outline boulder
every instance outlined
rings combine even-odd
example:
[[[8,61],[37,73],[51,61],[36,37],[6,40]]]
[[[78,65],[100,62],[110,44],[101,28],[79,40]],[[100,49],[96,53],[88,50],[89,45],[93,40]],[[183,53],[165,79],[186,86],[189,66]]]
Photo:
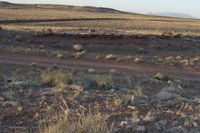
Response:
[[[160,100],[164,100],[177,99],[183,99],[182,95],[184,94],[183,89],[181,86],[172,84],[170,86],[166,87],[160,91],[160,92],[155,95],[155,99],[156,98]]]
[[[155,99],[156,98],[160,100],[167,100],[179,98],[183,98],[179,95],[171,92],[164,91],[163,91],[159,92],[159,93],[155,95]]]

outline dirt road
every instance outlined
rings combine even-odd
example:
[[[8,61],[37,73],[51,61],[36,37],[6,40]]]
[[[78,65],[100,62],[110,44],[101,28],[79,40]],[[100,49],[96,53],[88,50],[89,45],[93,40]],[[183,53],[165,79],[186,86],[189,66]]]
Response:
[[[141,64],[127,64],[127,65],[120,63],[105,63],[88,61],[71,59],[60,59],[48,57],[34,56],[21,55],[5,54],[0,54],[0,64],[10,64],[23,65],[30,66],[32,62],[36,62],[38,67],[39,66],[46,67],[50,67],[56,64],[60,67],[63,68],[78,69],[83,70],[87,70],[90,68],[92,68],[97,71],[108,71],[112,69],[116,69],[118,71],[116,72],[127,73],[134,73],[140,75],[151,75],[160,72],[168,74],[172,76],[176,76],[184,78],[196,79],[200,79],[200,72],[188,69],[184,69],[168,67],[161,67],[149,65]]]

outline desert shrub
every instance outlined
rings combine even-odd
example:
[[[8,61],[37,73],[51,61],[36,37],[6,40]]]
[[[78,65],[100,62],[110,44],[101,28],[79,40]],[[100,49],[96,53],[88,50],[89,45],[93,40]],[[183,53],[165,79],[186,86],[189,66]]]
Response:
[[[50,70],[42,72],[41,77],[43,84],[48,86],[52,86],[56,88],[61,90],[65,89],[68,85],[72,83],[72,74],[70,73],[64,73],[60,71],[51,71]]]
[[[116,59],[116,56],[112,54],[109,54],[105,56],[105,59],[108,60],[112,60]]]
[[[62,54],[57,54],[57,56],[55,56],[59,59],[61,59],[65,56]]]
[[[144,95],[143,90],[143,88],[141,86],[137,85],[134,90],[136,96],[143,96]]]
[[[81,52],[83,49],[82,45],[78,44],[74,44],[76,45],[73,45],[73,49],[77,52]]]
[[[99,55],[98,53],[95,58],[97,60],[99,60],[101,57],[100,53]]]
[[[74,58],[79,58],[84,54],[85,54],[86,51],[82,51],[80,52],[76,52],[74,56],[76,57]]]
[[[94,29],[90,29],[89,32],[93,32],[93,33],[97,31]]]
[[[134,59],[135,64],[136,63],[142,63],[143,61],[144,60],[140,57],[141,58],[137,57]]]
[[[173,36],[174,34],[172,31],[168,30],[162,32],[162,36]]]
[[[121,101],[122,99],[122,105],[124,105],[128,104],[132,96],[133,95],[132,90],[128,89],[125,95],[123,95]]]
[[[33,62],[32,61],[31,66],[36,67],[37,66],[37,62]]]
[[[50,34],[53,33],[53,30],[49,28],[48,28],[46,32],[48,33],[46,34]]]
[[[101,88],[106,89],[110,88],[113,82],[111,76],[103,75],[96,75],[95,78],[96,83],[97,87]]]
[[[94,73],[96,71],[92,68],[89,68],[88,71],[88,73]]]
[[[176,56],[175,58],[176,60],[180,60],[184,58],[180,56]]]
[[[139,54],[147,54],[148,52],[145,48],[141,47],[137,47],[139,48],[136,48],[136,53]]]
[[[48,34],[52,34],[53,32],[53,30],[49,28],[47,29],[42,29],[42,33]]]
[[[128,104],[132,96],[133,95],[128,94],[122,97],[122,103],[120,104],[124,105]]]
[[[42,132],[43,133],[78,133],[108,133],[109,131],[109,129],[107,125],[106,120],[100,113],[90,113],[86,114],[82,113],[78,118],[73,117],[72,119],[61,118],[60,117],[56,123],[52,124],[45,128],[42,128],[45,130],[41,130]]]
[[[113,80],[111,76],[99,74],[100,75],[95,75],[92,80],[91,82],[90,80],[90,86],[88,86],[92,88],[95,87],[93,88],[104,89],[111,89],[112,88]]]
[[[112,73],[117,73],[117,69],[110,69],[109,71]]]
[[[157,73],[152,77],[155,79],[159,80],[168,81],[169,79],[168,75],[161,73]]]

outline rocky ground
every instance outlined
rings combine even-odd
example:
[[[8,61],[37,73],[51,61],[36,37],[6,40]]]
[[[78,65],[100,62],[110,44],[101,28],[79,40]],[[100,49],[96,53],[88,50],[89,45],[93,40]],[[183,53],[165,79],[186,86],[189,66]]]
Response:
[[[200,57],[200,44],[198,20],[185,20],[149,17],[144,19],[137,16],[132,19],[102,19],[102,17],[112,17],[107,14],[97,14],[97,18],[93,18],[94,14],[85,14],[75,16],[69,12],[67,14],[63,12],[64,16],[78,17],[80,19],[70,20],[59,20],[58,12],[56,13],[57,8],[50,13],[49,10],[42,9],[41,14],[32,10],[18,13],[16,19],[16,14],[20,9],[10,11],[7,16],[7,9],[3,10],[4,14],[0,16],[6,20],[1,22],[0,29],[0,133],[53,133],[57,132],[76,133],[174,133],[200,133]],[[44,20],[28,20],[32,18],[41,18]],[[58,18],[54,20],[48,20],[56,15]],[[121,14],[115,14],[117,18]],[[14,19],[8,21],[8,17]],[[85,17],[90,19],[83,20]]]
[[[134,132],[143,133],[141,132],[153,133],[157,132],[158,133],[196,133],[200,132],[200,106],[199,91],[196,91],[194,95],[187,93],[188,90],[178,83],[172,80],[156,79],[159,84],[153,93],[148,93],[147,89],[140,90],[136,89],[131,89],[120,87],[113,85],[108,88],[101,89],[91,85],[88,87],[82,83],[69,85],[67,90],[62,91],[58,91],[53,87],[48,87],[41,84],[39,77],[42,69],[36,69],[31,67],[25,68],[18,66],[9,66],[1,71],[2,74],[8,73],[1,81],[0,94],[0,132],[4,133],[9,132],[38,132],[38,128],[44,123],[48,124],[56,119],[56,115],[52,110],[64,115],[69,115],[72,117],[77,117],[81,112],[89,113],[87,112],[98,110],[106,119],[106,121],[110,128],[110,132],[117,133]],[[143,79],[148,87],[151,81],[152,82],[151,76],[150,77]],[[27,74],[23,73],[24,70],[28,70],[31,72]],[[31,79],[25,78],[32,75]],[[136,82],[135,77],[132,81]],[[20,79],[16,82],[16,78]],[[145,88],[145,83],[143,87]]]

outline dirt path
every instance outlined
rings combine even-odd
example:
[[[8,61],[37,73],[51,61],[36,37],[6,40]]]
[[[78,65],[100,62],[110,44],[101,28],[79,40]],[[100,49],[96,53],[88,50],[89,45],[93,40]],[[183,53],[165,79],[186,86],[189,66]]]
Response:
[[[121,63],[104,63],[87,61],[71,59],[60,59],[48,57],[34,56],[20,55],[4,54],[0,54],[0,62],[1,64],[5,64],[28,65],[26,66],[31,65],[32,62],[36,62],[37,66],[50,67],[56,64],[60,67],[63,68],[79,69],[84,70],[89,70],[87,69],[92,68],[98,71],[108,71],[112,69],[116,69],[118,71],[116,72],[129,73],[134,73],[140,75],[151,75],[155,73],[160,72],[168,74],[172,76],[177,76],[185,78],[196,79],[200,79],[200,72],[195,71],[188,69],[183,69],[168,67],[161,67],[148,65],[142,64],[133,64],[125,65]]]
[[[70,19],[34,19],[30,20],[32,19],[28,19],[12,20],[0,20],[0,24],[7,24],[22,23],[35,23],[50,22],[62,22],[77,21],[109,21],[113,20],[111,21],[116,20],[129,20],[131,19],[116,18],[79,18],[81,19],[76,18],[72,19],[74,18]]]

